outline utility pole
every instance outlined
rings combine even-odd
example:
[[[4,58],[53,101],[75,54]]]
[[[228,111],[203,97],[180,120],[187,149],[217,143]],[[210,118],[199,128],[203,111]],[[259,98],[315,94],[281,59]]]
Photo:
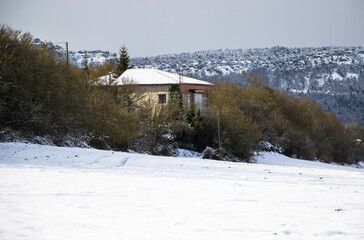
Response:
[[[109,72],[109,85],[113,84],[112,83],[112,75],[111,77],[112,72]]]
[[[183,73],[181,69],[180,68],[179,77],[179,84],[181,85],[183,82]]]
[[[220,153],[221,147],[220,132],[220,122],[219,115],[219,111],[217,111],[217,116],[218,130],[218,137],[219,151]]]
[[[69,55],[68,46],[68,42],[66,42],[66,57],[67,65],[69,65]]]
[[[68,66],[69,64],[69,53],[68,46],[68,42],[60,42],[56,43],[52,43],[54,44],[58,44],[56,45],[61,44],[65,44],[66,48],[66,62]]]

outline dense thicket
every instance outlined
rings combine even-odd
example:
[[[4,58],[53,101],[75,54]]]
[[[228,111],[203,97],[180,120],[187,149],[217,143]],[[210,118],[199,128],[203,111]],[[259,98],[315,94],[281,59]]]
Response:
[[[53,51],[45,46],[37,46],[32,43],[32,38],[30,34],[12,30],[9,26],[0,26],[0,126],[2,130],[7,129],[15,130],[28,137],[35,136],[44,136],[50,138],[57,144],[64,144],[70,137],[77,138],[87,138],[91,144],[97,145],[101,142],[120,149],[127,149],[132,139],[136,137],[138,130],[137,121],[135,115],[130,115],[126,109],[116,103],[112,94],[97,87],[90,81],[91,77],[88,71],[83,71],[69,65]]]
[[[248,157],[259,141],[268,142],[281,149],[285,155],[306,159],[318,159],[329,162],[344,163],[356,163],[364,158],[363,146],[358,139],[363,139],[363,128],[354,123],[344,128],[334,114],[326,112],[315,102],[306,98],[295,98],[282,91],[274,90],[261,84],[258,77],[247,79],[252,87],[244,88],[237,84],[221,83],[216,83],[215,87],[209,92],[209,107],[208,116],[205,123],[205,127],[217,126],[217,111],[219,111],[221,124],[221,140],[225,149],[241,157]],[[216,142],[216,133],[211,142]]]

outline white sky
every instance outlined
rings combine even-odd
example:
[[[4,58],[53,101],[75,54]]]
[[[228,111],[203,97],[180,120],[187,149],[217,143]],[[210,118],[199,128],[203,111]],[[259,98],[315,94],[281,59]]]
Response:
[[[342,46],[364,46],[364,0],[250,0],[115,0],[89,1],[65,0],[0,0],[0,23],[6,24],[15,29],[29,32],[40,39],[55,42],[61,42],[68,41],[71,50],[88,50],[99,49],[117,52],[122,44],[126,45],[132,57],[143,56],[150,56],[171,53],[189,52],[214,49],[259,48],[276,46],[297,47]]]

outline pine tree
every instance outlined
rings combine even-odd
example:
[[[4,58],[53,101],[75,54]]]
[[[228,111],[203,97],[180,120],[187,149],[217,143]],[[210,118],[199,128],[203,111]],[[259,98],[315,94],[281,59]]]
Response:
[[[128,69],[132,67],[129,67],[130,58],[126,47],[124,45],[120,48],[119,55],[119,59],[116,60],[116,65],[113,76],[116,78],[120,76],[122,74]]]

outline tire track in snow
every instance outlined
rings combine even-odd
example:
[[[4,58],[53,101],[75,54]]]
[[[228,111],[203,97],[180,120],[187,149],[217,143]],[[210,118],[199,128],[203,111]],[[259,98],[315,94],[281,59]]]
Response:
[[[128,157],[124,158],[123,158],[118,165],[115,166],[117,167],[121,167],[125,166],[127,162],[130,158]]]

